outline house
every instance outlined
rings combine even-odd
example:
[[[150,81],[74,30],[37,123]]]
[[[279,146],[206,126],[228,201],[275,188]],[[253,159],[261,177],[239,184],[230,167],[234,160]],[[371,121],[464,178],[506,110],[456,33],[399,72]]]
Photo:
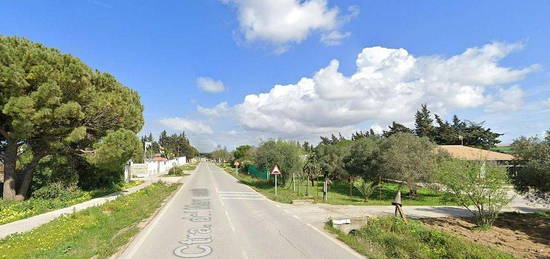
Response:
[[[151,161],[159,162],[163,162],[169,160],[166,158],[161,156],[161,154],[154,154],[154,156],[152,160]]]
[[[465,160],[488,161],[495,162],[498,164],[509,164],[515,158],[512,155],[493,151],[487,150],[471,147],[459,145],[439,145],[438,148],[439,150],[443,150],[450,154],[453,158]]]

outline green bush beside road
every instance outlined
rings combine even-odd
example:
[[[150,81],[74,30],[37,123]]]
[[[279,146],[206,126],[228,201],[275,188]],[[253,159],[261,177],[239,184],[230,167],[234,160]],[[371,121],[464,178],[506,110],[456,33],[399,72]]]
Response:
[[[341,240],[360,253],[374,259],[395,258],[413,258],[417,259],[428,258],[514,258],[513,256],[505,253],[493,248],[476,244],[464,238],[458,237],[422,226],[418,221],[410,220],[405,224],[401,219],[390,217],[370,218],[367,224],[358,230],[355,230],[347,234],[333,227],[329,221],[324,227],[335,235]]]
[[[173,191],[177,189],[177,185],[169,185],[162,183],[155,183],[135,193],[120,197],[113,201],[56,219],[29,232],[12,235],[0,241],[0,258],[107,258],[116,252],[119,247],[127,243],[131,237],[139,232],[138,223],[152,214]]]
[[[190,175],[185,171],[190,171],[195,170],[195,169],[197,165],[195,164],[186,164],[186,165],[174,167],[170,169],[167,175],[164,175],[169,177],[172,176],[183,176]]]

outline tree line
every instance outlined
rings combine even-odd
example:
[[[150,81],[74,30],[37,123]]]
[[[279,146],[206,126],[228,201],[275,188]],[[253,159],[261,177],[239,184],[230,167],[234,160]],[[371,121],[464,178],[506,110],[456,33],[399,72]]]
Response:
[[[453,197],[474,215],[480,225],[492,225],[500,210],[510,202],[506,185],[514,182],[518,191],[531,194],[548,201],[550,163],[550,130],[544,139],[522,137],[515,140],[512,146],[516,156],[516,170],[509,170],[493,162],[485,161],[464,161],[453,158],[446,152],[437,148],[437,144],[462,144],[482,148],[489,148],[500,142],[497,138],[502,135],[482,126],[484,124],[460,120],[456,115],[451,124],[434,115],[435,123],[431,120],[432,116],[426,105],[422,105],[415,116],[415,128],[411,129],[394,122],[387,131],[377,135],[373,130],[362,132],[355,132],[349,139],[337,134],[320,138],[320,142],[316,145],[285,140],[268,140],[258,146],[244,145],[238,147],[231,153],[233,161],[239,161],[244,168],[249,164],[254,165],[261,170],[268,170],[277,162],[283,172],[280,183],[288,185],[293,179],[310,182],[314,186],[314,180],[321,180],[329,184],[335,181],[346,181],[349,185],[349,196],[355,187],[367,199],[371,192],[386,181],[397,182],[408,187],[408,196],[416,196],[419,184],[452,193]],[[227,151],[217,151],[228,156]],[[471,205],[479,209],[471,210]]]
[[[401,124],[394,122],[389,126],[389,130],[383,132],[383,137],[388,137],[396,133],[410,133],[420,137],[425,137],[436,144],[443,145],[462,145],[487,149],[492,147],[501,142],[498,138],[504,134],[494,132],[489,128],[484,128],[484,122],[475,122],[467,120],[460,120],[455,114],[451,122],[446,121],[436,114],[433,115],[435,122],[432,118],[432,113],[425,104],[416,112],[415,119],[415,128],[411,129]],[[374,134],[371,129],[370,135]],[[361,132],[358,134],[366,134]]]
[[[184,132],[178,133],[180,134],[175,133],[169,136],[165,129],[160,134],[158,140],[153,137],[152,132],[146,135],[141,138],[141,141],[144,146],[148,145],[146,149],[147,150],[145,156],[148,160],[149,159],[153,158],[154,154],[159,154],[163,157],[170,159],[176,157],[180,157],[184,156],[188,159],[194,158],[199,155],[198,151],[195,147],[191,145],[190,141]]]

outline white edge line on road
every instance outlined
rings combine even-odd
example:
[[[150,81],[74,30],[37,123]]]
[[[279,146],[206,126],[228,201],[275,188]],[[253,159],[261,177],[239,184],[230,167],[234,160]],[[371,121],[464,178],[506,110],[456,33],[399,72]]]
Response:
[[[312,224],[308,223],[305,224],[308,225],[308,226],[324,236],[332,241],[349,252],[354,255],[358,258],[367,258],[363,256],[359,254],[359,253],[348,246],[344,244],[343,245],[340,241],[336,240],[332,237],[326,233],[313,226]]]
[[[226,217],[228,220],[230,226],[234,233],[236,233],[236,230],[228,213],[227,210],[224,210]]]
[[[159,213],[155,215],[153,221],[148,225],[144,231],[139,233],[135,241],[135,245],[133,245],[134,242],[130,241],[129,245],[132,245],[129,250],[123,251],[120,258],[133,258],[133,256],[137,250],[142,244],[159,221],[166,212],[175,199],[183,190],[186,183],[190,182],[190,180],[183,183],[180,188],[171,198],[161,209]],[[190,179],[192,178],[187,178]]]
[[[332,237],[326,233],[310,224],[311,223],[304,222],[300,220],[300,222],[304,223],[316,231],[336,244],[349,252],[358,258],[366,258],[366,257],[359,254],[359,253],[348,246],[344,244],[340,241]],[[251,187],[245,184],[240,183],[243,185],[247,187],[252,191],[257,193],[266,198],[263,200],[265,200],[280,208],[282,208],[283,207],[276,202],[270,199],[269,199],[262,194],[258,192]],[[224,170],[225,173],[231,177],[238,181],[239,180],[232,175]],[[285,209],[281,210],[286,213],[288,213]]]

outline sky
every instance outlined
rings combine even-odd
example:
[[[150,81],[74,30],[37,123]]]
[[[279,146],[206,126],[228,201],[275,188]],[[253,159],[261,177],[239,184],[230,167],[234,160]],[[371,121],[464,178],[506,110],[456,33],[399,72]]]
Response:
[[[509,143],[519,136],[542,135],[550,126],[550,1],[499,1],[283,0],[181,0],[177,1],[109,0],[5,1],[0,9],[0,35],[24,37],[76,56],[92,68],[113,74],[121,83],[137,91],[144,106],[145,125],[140,134],[157,134],[164,129],[171,133],[184,131],[201,151],[208,152],[221,145],[230,149],[243,144],[256,144],[268,139],[276,138],[315,142],[323,135],[338,134],[349,136],[354,131],[372,129],[381,133],[393,120],[413,127],[414,113],[422,104],[449,121],[455,113],[461,118],[477,122],[485,122],[485,126],[503,134],[502,143]]]

